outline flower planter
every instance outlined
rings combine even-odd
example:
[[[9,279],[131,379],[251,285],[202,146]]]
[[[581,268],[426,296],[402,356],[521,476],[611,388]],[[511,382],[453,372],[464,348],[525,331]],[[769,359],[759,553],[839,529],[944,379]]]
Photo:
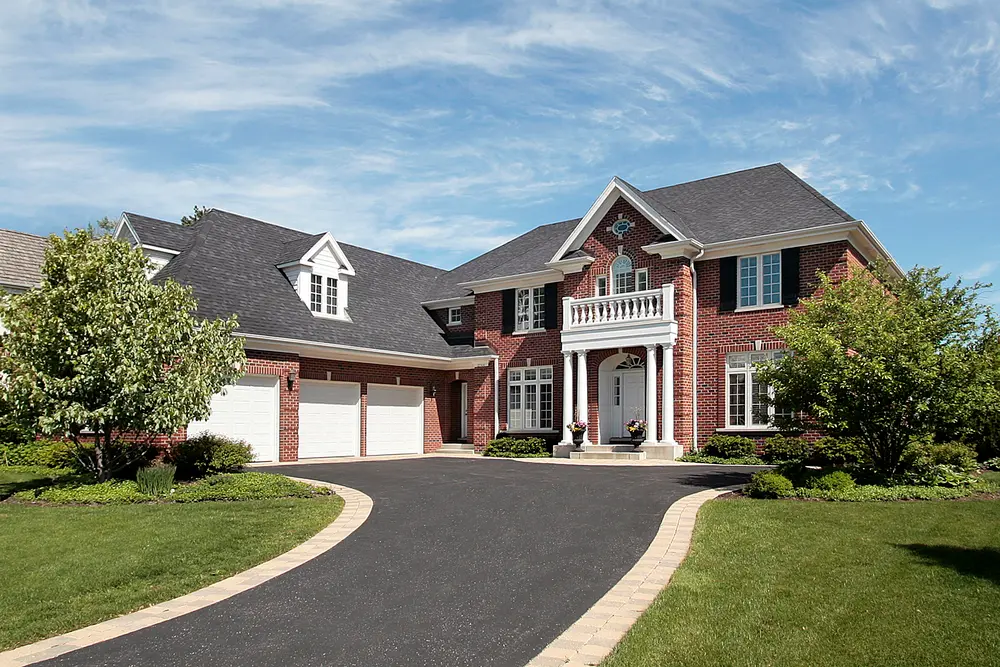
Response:
[[[582,445],[584,438],[584,431],[578,432],[572,432],[572,441],[575,447],[574,451],[582,451]]]

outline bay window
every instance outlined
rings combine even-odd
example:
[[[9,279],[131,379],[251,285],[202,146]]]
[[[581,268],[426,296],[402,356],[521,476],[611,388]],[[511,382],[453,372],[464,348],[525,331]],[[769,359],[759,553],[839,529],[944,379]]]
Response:
[[[511,431],[542,430],[551,430],[553,426],[553,371],[551,366],[509,368],[507,380],[508,396],[507,406],[508,410],[508,426]]]

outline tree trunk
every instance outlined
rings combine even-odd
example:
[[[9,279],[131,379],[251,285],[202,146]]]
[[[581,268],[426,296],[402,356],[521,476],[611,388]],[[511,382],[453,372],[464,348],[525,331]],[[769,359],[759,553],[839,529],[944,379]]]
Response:
[[[95,434],[95,452],[94,456],[95,464],[95,473],[99,482],[107,481],[108,477],[106,468],[105,453],[105,448],[102,442],[102,434],[99,429]],[[105,431],[105,441],[109,441],[109,434]]]

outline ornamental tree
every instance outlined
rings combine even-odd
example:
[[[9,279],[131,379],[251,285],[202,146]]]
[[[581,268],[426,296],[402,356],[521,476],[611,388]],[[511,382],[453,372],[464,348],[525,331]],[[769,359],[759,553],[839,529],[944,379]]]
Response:
[[[994,392],[984,355],[994,328],[992,312],[977,299],[984,285],[965,286],[934,269],[914,268],[900,280],[889,276],[880,266],[873,270],[856,270],[838,283],[821,273],[818,296],[803,301],[803,310],[791,313],[788,324],[775,329],[776,336],[786,343],[792,354],[764,366],[760,378],[774,387],[774,403],[797,413],[791,424],[800,427],[814,426],[834,436],[856,438],[865,448],[875,468],[888,476],[900,472],[902,454],[914,437],[953,439],[972,436],[976,429],[974,407]]]
[[[97,236],[91,229],[51,237],[42,268],[44,277],[40,288],[0,298],[0,319],[8,331],[0,337],[0,359],[0,401],[12,417],[48,436],[67,438],[75,447],[78,460],[102,481],[135,461],[154,434],[174,432],[191,421],[208,417],[211,396],[241,377],[246,358],[241,341],[232,335],[237,326],[236,316],[223,320],[204,320],[195,316],[196,303],[190,289],[168,279],[160,284],[148,281],[149,259],[123,241]],[[118,447],[115,438],[130,434],[140,447]]]

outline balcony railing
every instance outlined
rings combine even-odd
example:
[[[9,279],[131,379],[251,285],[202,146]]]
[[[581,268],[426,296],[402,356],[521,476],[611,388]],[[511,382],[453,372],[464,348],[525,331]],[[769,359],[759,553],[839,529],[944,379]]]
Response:
[[[564,298],[564,331],[605,325],[635,323],[652,323],[657,321],[674,322],[674,284],[668,284],[659,288],[643,291],[580,299]]]

